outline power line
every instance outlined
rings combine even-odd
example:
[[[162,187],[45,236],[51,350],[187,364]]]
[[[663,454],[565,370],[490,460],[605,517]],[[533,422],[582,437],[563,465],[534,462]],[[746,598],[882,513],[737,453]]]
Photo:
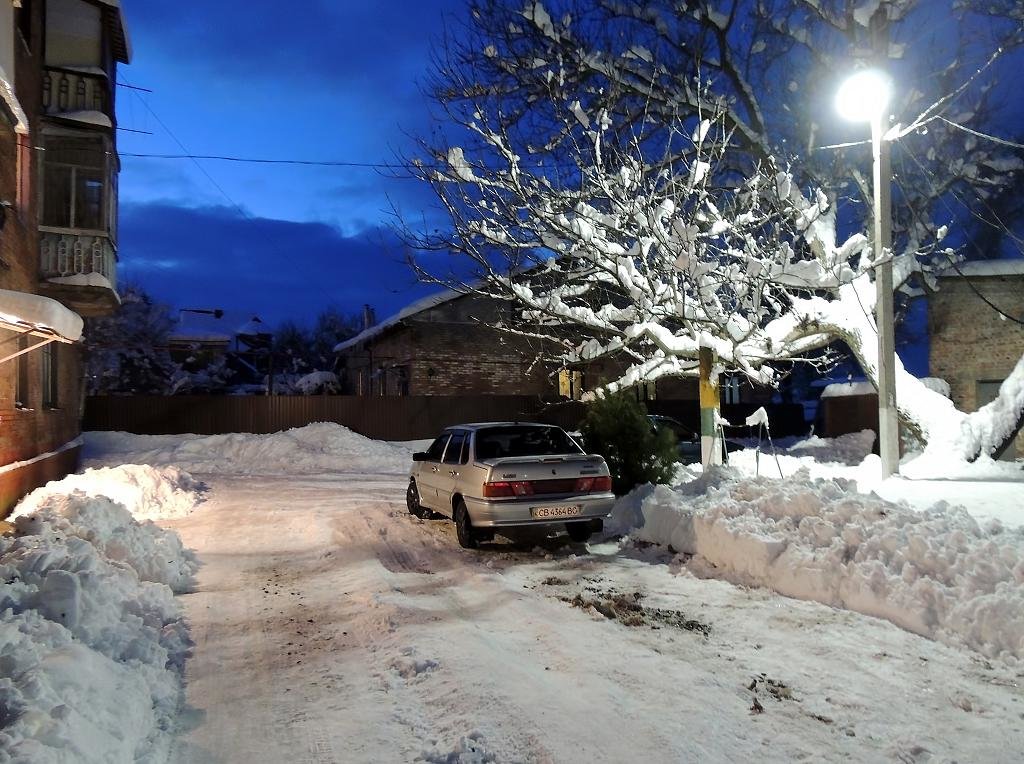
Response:
[[[184,154],[159,154],[153,153],[118,152],[123,157],[161,159],[172,160],[205,160],[222,161],[238,163],[338,167],[351,167],[375,169],[408,170],[426,168],[433,170],[434,166],[425,164],[374,162],[343,160],[331,160],[281,159],[183,153]],[[439,165],[435,169],[441,169]]]
[[[199,163],[196,157],[192,157],[185,146],[137,92],[131,91],[169,136],[207,179],[242,217],[248,220],[253,220],[252,216],[226,192],[223,188]],[[312,274],[311,283],[329,300],[335,299],[321,286],[320,279],[316,274]],[[304,265],[308,265],[301,258],[294,258]]]

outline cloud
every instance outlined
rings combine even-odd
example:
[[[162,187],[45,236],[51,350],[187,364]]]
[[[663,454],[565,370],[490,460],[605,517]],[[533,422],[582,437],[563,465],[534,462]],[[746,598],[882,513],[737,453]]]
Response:
[[[292,86],[307,87],[310,79],[339,88],[365,90],[378,103],[382,95],[409,89],[414,75],[421,73],[431,43],[430,30],[441,30],[441,15],[463,10],[463,0],[436,0],[426,3],[381,3],[374,0],[309,0],[291,7],[276,0],[248,0],[244,3],[139,3],[128,8],[128,21],[138,50],[177,61],[182,65],[204,67],[212,77],[242,80],[282,80]],[[203,51],[201,56],[181,58],[182,50]]]
[[[157,299],[177,307],[188,305],[257,314],[272,326],[288,319],[309,323],[328,304],[355,313],[365,302],[375,306],[378,316],[386,316],[435,288],[419,284],[405,261],[405,249],[392,231],[382,228],[369,229],[348,238],[329,225],[315,222],[304,223],[245,216],[228,207],[189,208],[161,202],[122,205],[119,246],[121,280],[141,285]]]

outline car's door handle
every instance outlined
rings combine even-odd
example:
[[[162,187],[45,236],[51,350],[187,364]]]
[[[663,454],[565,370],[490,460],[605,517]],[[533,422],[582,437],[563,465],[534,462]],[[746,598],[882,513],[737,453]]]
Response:
[[[456,477],[459,475],[458,471],[452,470],[448,472],[451,476]]]
[[[439,472],[439,468],[435,466],[431,466],[431,471],[435,473]]]

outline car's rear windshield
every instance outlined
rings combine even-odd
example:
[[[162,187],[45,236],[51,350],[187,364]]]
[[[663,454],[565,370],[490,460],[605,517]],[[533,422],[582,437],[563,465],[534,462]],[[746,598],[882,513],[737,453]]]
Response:
[[[511,425],[478,430],[476,437],[476,458],[482,460],[509,457],[555,455],[584,453],[580,447],[562,429],[552,426]]]

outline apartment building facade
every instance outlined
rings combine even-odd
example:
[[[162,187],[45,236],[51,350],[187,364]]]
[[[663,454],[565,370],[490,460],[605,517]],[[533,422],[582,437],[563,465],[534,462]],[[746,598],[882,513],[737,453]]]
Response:
[[[115,99],[117,64],[130,61],[130,49],[120,0],[0,0],[0,321],[0,515],[5,514],[24,493],[77,467],[83,397],[81,317],[108,315],[117,308],[117,171]]]

